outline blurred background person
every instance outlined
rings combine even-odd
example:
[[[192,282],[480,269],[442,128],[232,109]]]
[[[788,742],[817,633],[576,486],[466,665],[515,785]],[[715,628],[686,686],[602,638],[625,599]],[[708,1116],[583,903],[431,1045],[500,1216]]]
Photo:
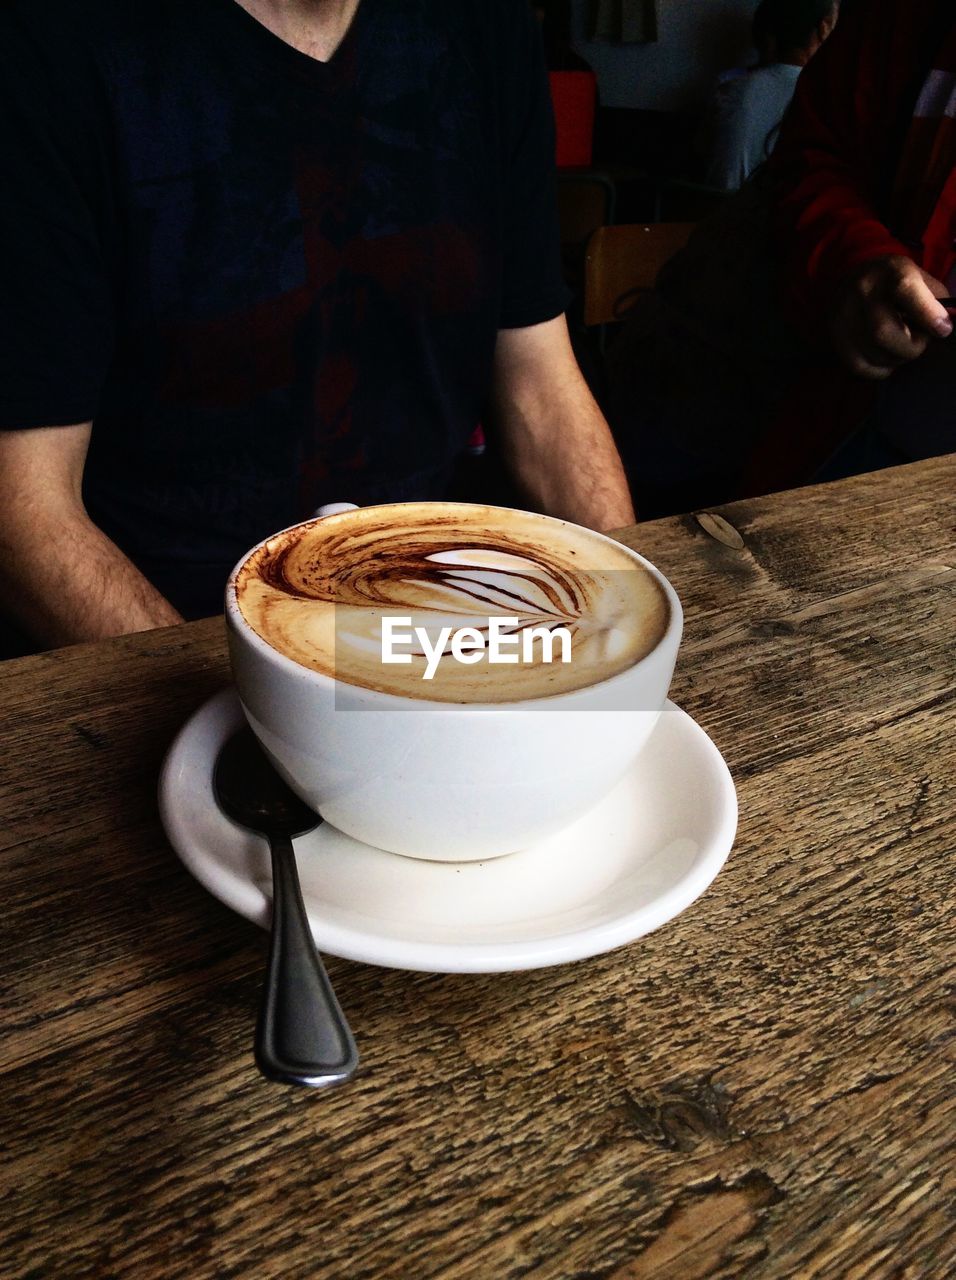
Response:
[[[956,292],[956,11],[944,0],[870,0],[846,8],[838,31],[801,80],[769,170],[776,192],[777,245],[784,264],[784,302],[789,315],[820,350],[819,377],[804,380],[795,404],[793,431],[818,450],[831,446],[831,455],[817,475],[822,480],[956,450],[956,351],[949,308],[938,300]]]
[[[800,73],[834,30],[839,10],[838,0],[761,0],[753,18],[753,42],[758,54],[758,64],[753,69],[721,77],[705,116],[697,144],[704,158],[702,180],[708,185],[724,190],[737,190],[772,151],[783,115],[790,104]]]

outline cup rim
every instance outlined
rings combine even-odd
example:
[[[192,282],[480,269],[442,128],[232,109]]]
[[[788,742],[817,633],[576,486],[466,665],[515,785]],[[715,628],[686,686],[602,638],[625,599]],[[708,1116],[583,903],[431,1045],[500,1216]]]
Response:
[[[366,699],[408,711],[423,710],[435,713],[491,714],[557,706],[632,679],[634,674],[672,641],[678,647],[683,629],[683,609],[675,589],[657,566],[626,544],[606,534],[558,517],[485,503],[447,502],[439,499],[373,504],[324,516],[312,516],[269,534],[243,554],[230,572],[225,589],[225,620],[256,652],[290,674],[332,686],[341,685],[361,700]],[[353,516],[355,511],[434,506],[507,513],[516,510],[537,520],[576,529],[626,552],[653,576],[663,590],[669,611],[668,622],[663,634],[653,648],[625,670],[580,688],[540,697],[501,702],[457,702],[400,695],[347,682],[305,666],[282,652],[262,637],[245,618],[238,603],[236,584],[242,568],[251,557],[269,542],[297,529],[304,529],[321,521],[334,521]]]

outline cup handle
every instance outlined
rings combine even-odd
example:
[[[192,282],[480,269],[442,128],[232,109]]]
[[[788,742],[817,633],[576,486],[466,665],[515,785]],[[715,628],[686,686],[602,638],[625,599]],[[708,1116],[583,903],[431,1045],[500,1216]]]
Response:
[[[325,504],[316,509],[314,513],[314,517],[325,517],[344,512],[358,509],[358,505],[350,502],[337,502]]]

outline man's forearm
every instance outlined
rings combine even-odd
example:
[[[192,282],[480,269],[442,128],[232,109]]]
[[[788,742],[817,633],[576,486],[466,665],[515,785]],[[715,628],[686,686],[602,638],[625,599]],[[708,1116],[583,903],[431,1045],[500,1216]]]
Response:
[[[498,396],[497,416],[503,452],[512,475],[534,509],[600,530],[616,529],[634,523],[636,518],[624,470],[609,428],[586,383],[575,366],[545,385],[520,382],[508,397]]]
[[[525,407],[523,429],[518,437],[509,433],[510,446],[505,446],[506,459],[514,479],[535,509],[599,530],[615,529],[634,523],[636,518],[622,464],[603,416],[593,402],[589,406],[583,403],[542,409],[539,415],[532,407]]]
[[[8,522],[0,534],[0,607],[45,648],[173,625],[182,621],[182,617],[112,542],[79,509],[56,519],[41,512],[31,512],[29,521]]]

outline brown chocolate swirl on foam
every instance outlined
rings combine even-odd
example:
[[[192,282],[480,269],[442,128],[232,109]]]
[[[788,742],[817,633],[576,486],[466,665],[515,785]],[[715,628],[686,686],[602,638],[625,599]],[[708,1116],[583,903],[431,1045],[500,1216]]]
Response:
[[[535,616],[541,612],[541,602],[529,588],[532,582],[558,618],[576,618],[586,608],[579,582],[557,562],[542,565],[540,558],[529,558],[526,545],[499,536],[494,540],[470,534],[468,543],[424,537],[411,543],[404,534],[401,547],[379,546],[368,560],[350,563],[348,533],[325,539],[304,564],[295,560],[302,544],[285,545],[261,561],[257,572],[266,584],[290,597],[358,607],[412,607],[421,587],[454,591],[463,605],[472,604],[469,613],[492,606],[497,612],[515,610],[522,616]],[[482,569],[508,580],[508,584],[483,580],[473,575]],[[484,553],[500,563],[474,564],[474,553]]]
[[[441,507],[448,517],[436,518],[433,506],[422,517],[419,503],[400,508],[370,508],[316,522],[272,539],[246,562],[236,583],[240,609],[251,626],[276,649],[304,665],[354,684],[412,697],[453,701],[504,701],[540,697],[592,684],[633,664],[658,642],[667,624],[667,602],[656,580],[619,548],[578,529],[522,513],[490,508]],[[426,658],[420,645],[412,645],[412,665],[384,665],[381,656],[381,617],[400,613],[435,634],[442,623],[471,626],[487,634],[490,618],[517,617],[511,635],[527,627],[568,628],[572,638],[572,663],[495,666],[485,661],[467,667],[446,654],[432,680],[422,680]]]

